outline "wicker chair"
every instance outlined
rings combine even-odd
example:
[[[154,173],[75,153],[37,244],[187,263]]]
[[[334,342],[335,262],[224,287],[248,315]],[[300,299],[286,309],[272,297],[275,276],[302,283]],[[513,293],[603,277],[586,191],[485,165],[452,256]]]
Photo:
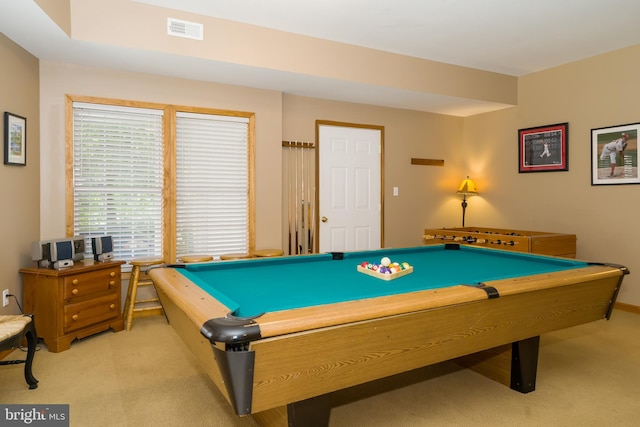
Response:
[[[37,336],[33,316],[29,315],[0,315],[0,351],[12,350],[20,346],[22,341],[26,336],[28,347],[26,360],[5,360],[0,361],[0,365],[7,365],[25,363],[24,373],[25,379],[29,386],[29,390],[37,388],[38,380],[32,375],[32,365],[36,350],[37,340]]]

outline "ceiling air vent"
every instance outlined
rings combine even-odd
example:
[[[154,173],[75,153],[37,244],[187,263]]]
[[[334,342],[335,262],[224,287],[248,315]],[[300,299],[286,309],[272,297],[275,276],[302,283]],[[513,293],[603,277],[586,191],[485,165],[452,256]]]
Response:
[[[199,40],[203,40],[203,25],[198,23],[190,22],[172,18],[168,18],[167,23],[167,27],[168,35],[192,39]]]

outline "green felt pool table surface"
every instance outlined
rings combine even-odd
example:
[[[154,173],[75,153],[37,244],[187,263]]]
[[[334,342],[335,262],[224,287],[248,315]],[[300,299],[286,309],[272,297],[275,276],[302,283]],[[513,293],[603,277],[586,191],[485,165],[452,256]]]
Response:
[[[341,259],[333,259],[332,254],[324,254],[196,264],[188,264],[179,272],[229,308],[238,317],[256,316],[263,313],[406,293],[465,284],[470,285],[501,279],[547,273],[584,267],[588,264],[581,261],[453,244],[446,249],[447,245],[436,245],[407,248],[352,252],[344,253]],[[356,271],[361,262],[380,263],[382,257],[388,257],[393,262],[408,262],[413,268],[413,273],[391,280],[384,280]]]

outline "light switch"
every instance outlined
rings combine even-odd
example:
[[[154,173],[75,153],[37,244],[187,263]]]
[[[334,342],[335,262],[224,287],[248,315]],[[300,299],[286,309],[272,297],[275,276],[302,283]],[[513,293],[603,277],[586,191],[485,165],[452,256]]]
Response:
[[[398,196],[399,194],[399,188],[397,187],[393,187],[393,194],[394,196]]]

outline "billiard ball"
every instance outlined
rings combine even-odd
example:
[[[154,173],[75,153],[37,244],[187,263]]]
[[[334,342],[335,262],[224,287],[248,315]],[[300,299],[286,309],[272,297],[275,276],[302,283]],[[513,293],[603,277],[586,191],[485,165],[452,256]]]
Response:
[[[380,264],[383,266],[388,267],[391,263],[391,261],[389,257],[383,257],[381,260]]]

